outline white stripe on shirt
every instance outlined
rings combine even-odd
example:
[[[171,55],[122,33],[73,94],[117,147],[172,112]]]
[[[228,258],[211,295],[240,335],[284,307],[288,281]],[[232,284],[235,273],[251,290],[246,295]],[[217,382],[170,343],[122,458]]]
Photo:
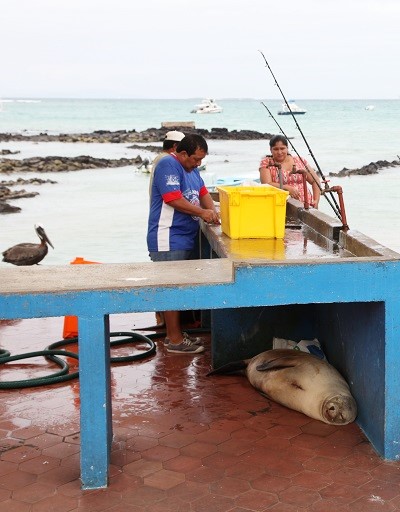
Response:
[[[171,206],[163,202],[161,209],[159,220],[157,235],[157,241],[158,251],[170,251],[170,229],[172,225],[175,209]]]

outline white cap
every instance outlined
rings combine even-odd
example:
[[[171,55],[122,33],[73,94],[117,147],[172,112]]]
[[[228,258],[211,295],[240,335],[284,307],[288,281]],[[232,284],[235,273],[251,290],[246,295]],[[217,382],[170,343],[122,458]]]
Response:
[[[177,131],[170,131],[168,132],[167,132],[164,140],[179,142],[185,137],[184,133]]]

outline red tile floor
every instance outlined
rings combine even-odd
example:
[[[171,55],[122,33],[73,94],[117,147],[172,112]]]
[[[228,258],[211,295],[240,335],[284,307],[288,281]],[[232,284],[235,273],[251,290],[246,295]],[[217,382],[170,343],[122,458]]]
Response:
[[[400,463],[384,462],[374,451],[356,424],[339,427],[329,426],[267,400],[256,392],[242,376],[206,376],[210,366],[209,352],[195,356],[167,354],[161,340],[157,342],[157,353],[148,359],[132,363],[114,364],[112,368],[113,420],[114,433],[108,489],[81,491],[79,476],[79,380],[50,386],[0,391],[0,510],[7,512],[93,511],[124,512],[165,512],[330,511],[400,511]],[[61,338],[63,318],[0,322],[0,346],[15,354],[41,349]],[[45,359],[31,359],[3,367],[1,380],[16,380],[49,366]],[[111,331],[129,330],[154,324],[154,314],[116,315],[111,317]],[[118,355],[127,350],[118,348]]]

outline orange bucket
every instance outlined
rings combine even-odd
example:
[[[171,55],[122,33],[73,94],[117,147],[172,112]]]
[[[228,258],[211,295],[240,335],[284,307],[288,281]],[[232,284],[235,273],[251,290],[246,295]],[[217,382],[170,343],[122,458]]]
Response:
[[[74,338],[78,336],[78,318],[75,316],[65,316],[64,319],[63,335],[63,339]],[[97,264],[100,262],[88,261],[81,257],[76,257],[75,260],[70,262],[72,264]]]

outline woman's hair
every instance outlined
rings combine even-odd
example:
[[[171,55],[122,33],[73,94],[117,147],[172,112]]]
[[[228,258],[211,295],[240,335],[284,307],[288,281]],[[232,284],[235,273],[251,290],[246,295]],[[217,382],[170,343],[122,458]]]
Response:
[[[270,148],[274,147],[277,144],[275,143],[282,142],[287,148],[288,146],[288,140],[282,135],[278,134],[271,137],[269,144]]]

